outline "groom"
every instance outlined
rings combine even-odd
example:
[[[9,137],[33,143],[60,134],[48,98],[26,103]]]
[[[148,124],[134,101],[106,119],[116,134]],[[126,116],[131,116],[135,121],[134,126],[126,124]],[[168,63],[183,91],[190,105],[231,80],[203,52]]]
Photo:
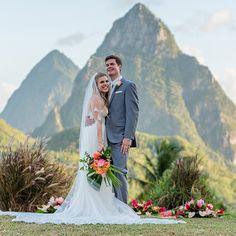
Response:
[[[127,164],[128,154],[130,147],[136,147],[135,132],[137,124],[139,110],[138,103],[138,99],[136,87],[134,83],[130,81],[125,79],[121,74],[122,62],[120,58],[114,55],[110,55],[105,58],[105,63],[107,72],[111,79],[112,88],[111,93],[109,99],[109,106],[108,108],[109,112],[106,121],[106,131],[108,142],[108,146],[110,146],[112,150],[112,156],[113,164],[121,169],[122,174],[117,174],[117,176],[120,180],[122,185],[120,189],[115,189],[115,195],[117,198],[127,204],[128,193],[127,176]]]

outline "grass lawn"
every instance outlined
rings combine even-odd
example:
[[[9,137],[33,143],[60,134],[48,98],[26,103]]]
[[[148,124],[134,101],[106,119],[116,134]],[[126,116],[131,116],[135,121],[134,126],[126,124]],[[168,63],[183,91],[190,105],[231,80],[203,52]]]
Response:
[[[17,222],[11,222],[12,217],[2,216],[0,218],[0,235],[28,235],[32,236],[43,235],[49,235],[53,236],[60,235],[124,235],[190,235],[236,235],[236,216],[229,215],[219,218],[210,219],[210,218],[202,219],[204,218],[185,219],[186,224],[170,225],[79,225],[59,225],[45,224],[41,225]]]

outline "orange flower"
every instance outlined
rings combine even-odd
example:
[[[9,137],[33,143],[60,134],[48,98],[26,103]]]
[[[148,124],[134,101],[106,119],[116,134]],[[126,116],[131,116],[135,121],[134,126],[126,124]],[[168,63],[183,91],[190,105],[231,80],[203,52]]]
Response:
[[[94,153],[94,159],[97,160],[103,155],[99,152],[97,151],[96,151]]]
[[[110,166],[110,162],[106,162],[104,166],[105,167],[108,169]]]

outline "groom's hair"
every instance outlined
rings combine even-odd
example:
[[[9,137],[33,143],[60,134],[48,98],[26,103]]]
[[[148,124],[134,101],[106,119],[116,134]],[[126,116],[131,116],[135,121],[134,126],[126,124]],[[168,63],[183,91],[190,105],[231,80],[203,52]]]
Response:
[[[122,66],[122,61],[118,56],[114,55],[110,55],[105,58],[105,62],[110,59],[115,59],[115,60],[117,64]]]

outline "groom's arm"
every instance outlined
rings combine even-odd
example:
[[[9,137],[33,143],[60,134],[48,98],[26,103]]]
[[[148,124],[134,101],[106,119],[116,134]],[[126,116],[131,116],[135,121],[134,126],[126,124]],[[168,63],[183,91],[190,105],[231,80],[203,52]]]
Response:
[[[130,140],[134,139],[135,132],[137,124],[139,111],[138,103],[138,99],[136,86],[135,84],[131,82],[131,83],[127,85],[125,97],[126,115],[125,129],[124,138],[130,139]]]

